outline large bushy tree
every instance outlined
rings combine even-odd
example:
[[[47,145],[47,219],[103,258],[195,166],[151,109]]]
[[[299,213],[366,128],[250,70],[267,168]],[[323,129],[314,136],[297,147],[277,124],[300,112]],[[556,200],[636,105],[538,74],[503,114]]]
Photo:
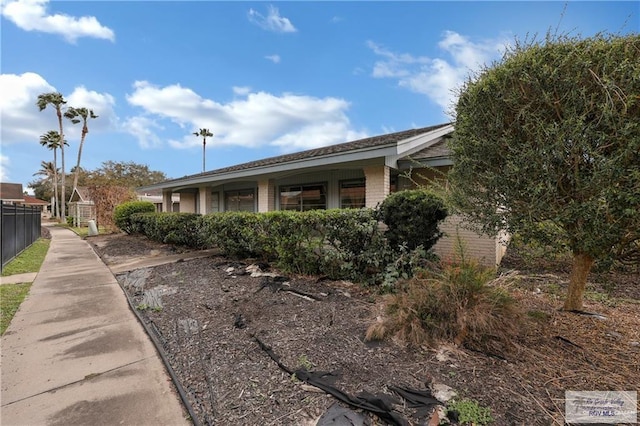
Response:
[[[148,165],[133,162],[113,161],[109,160],[102,163],[100,167],[89,173],[86,179],[86,185],[114,185],[134,188],[160,182],[167,179],[166,175],[162,172],[149,169]]]
[[[495,233],[502,228],[527,239],[566,245],[574,255],[568,292],[564,305],[565,310],[581,310],[586,280],[595,260],[637,249],[640,239],[640,34],[616,35],[600,34],[589,38],[567,37],[547,37],[544,42],[519,43],[509,49],[501,61],[489,66],[467,81],[461,90],[456,109],[456,129],[450,145],[455,164],[450,175],[457,206],[488,233]]]

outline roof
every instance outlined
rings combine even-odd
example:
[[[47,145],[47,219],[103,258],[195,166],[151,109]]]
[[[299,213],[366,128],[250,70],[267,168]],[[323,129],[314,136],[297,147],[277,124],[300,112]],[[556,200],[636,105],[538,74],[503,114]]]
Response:
[[[441,157],[448,157],[450,154],[450,150],[446,143],[446,139],[442,139],[431,146],[421,150],[417,152],[409,157],[415,160],[420,160],[436,158]]]
[[[90,202],[92,201],[90,195],[89,189],[86,187],[76,187],[73,192],[69,202]]]
[[[21,201],[24,199],[23,190],[22,184],[18,183],[0,183],[0,199],[7,201]]]
[[[49,205],[50,203],[46,201],[37,198],[29,195],[24,195],[24,203],[22,204],[29,205]]]
[[[223,175],[247,176],[251,172],[263,172],[268,169],[273,170],[287,166],[292,166],[296,163],[310,163],[315,160],[326,159],[333,161],[337,158],[353,158],[356,153],[364,158],[363,153],[389,148],[393,148],[393,153],[376,152],[376,156],[383,157],[390,154],[398,154],[398,146],[403,142],[412,140],[440,129],[444,131],[452,127],[452,123],[444,123],[438,125],[413,129],[365,138],[354,141],[307,150],[248,162],[166,181],[140,188],[137,191],[150,191],[183,184],[193,184],[219,178]],[[413,146],[410,142],[405,150]]]

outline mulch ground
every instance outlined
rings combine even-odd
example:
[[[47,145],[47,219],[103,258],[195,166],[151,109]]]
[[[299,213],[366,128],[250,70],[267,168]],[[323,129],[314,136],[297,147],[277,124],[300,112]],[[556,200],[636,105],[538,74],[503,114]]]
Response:
[[[566,265],[552,269],[527,270],[517,252],[511,252],[502,265],[503,281],[520,306],[525,320],[520,334],[514,336],[510,351],[488,354],[444,343],[438,348],[411,348],[394,341],[366,342],[363,335],[380,311],[381,295],[352,283],[321,280],[314,277],[284,277],[260,264],[262,272],[274,272],[277,277],[253,277],[246,270],[253,262],[214,257],[174,263],[116,276],[137,305],[145,322],[157,333],[166,355],[190,401],[200,424],[237,425],[315,425],[319,417],[337,401],[335,397],[302,382],[279,366],[257,342],[263,342],[289,371],[301,368],[314,372],[332,372],[333,386],[351,396],[363,392],[393,395],[392,385],[421,390],[435,383],[450,385],[461,398],[469,398],[490,409],[496,425],[537,425],[564,424],[564,391],[569,390],[636,390],[640,379],[640,281],[637,271],[593,276],[584,309],[599,316],[580,315],[559,311],[568,280]],[[117,264],[137,257],[181,252],[180,248],[154,243],[141,236],[113,235],[87,239],[107,264]],[[427,424],[400,398],[393,410],[410,424]],[[163,307],[154,309],[142,295],[152,289]],[[370,425],[388,424],[375,415],[364,414]]]

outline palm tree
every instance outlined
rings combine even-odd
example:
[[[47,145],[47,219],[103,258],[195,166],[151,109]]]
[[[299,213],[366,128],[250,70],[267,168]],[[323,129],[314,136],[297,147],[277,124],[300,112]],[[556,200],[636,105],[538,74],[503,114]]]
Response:
[[[206,169],[205,166],[205,155],[206,139],[207,137],[211,137],[214,135],[209,131],[210,130],[205,128],[201,128],[200,127],[199,132],[194,132],[193,134],[198,137],[202,136],[203,138],[203,171],[204,173]]]
[[[51,92],[38,95],[36,104],[41,112],[50,104],[55,110],[58,118],[60,140],[64,140],[64,136],[62,120],[62,106],[67,103],[64,99],[62,94],[58,92]],[[61,217],[63,224],[66,219],[65,210],[65,167],[64,142],[59,145],[61,152],[61,169],[62,175],[61,184],[62,188],[61,199],[62,201],[61,206]]]
[[[58,180],[57,157],[57,149],[62,147],[64,145],[68,145],[65,140],[62,144],[61,139],[59,132],[52,130],[40,136],[40,144],[46,147],[50,150],[53,150],[54,155],[53,170],[53,180],[55,203],[54,202],[55,213],[55,217],[60,218],[59,202],[58,191]]]
[[[58,171],[54,163],[50,161],[41,161],[41,167],[37,172],[32,175],[35,176],[42,176],[41,182],[43,182],[46,188],[55,188],[55,182],[57,178],[57,173]]]
[[[75,169],[73,185],[72,189],[76,189],[78,183],[78,179],[80,171],[80,165],[83,146],[87,133],[89,132],[87,124],[88,119],[94,119],[99,117],[94,114],[93,110],[85,108],[79,108],[69,107],[64,114],[65,118],[69,119],[74,124],[82,123],[81,139],[78,151],[77,163]]]

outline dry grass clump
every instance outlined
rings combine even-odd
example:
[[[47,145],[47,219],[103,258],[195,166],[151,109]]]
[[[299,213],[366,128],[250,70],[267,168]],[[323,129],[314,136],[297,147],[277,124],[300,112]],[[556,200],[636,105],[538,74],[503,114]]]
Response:
[[[369,327],[366,334],[366,340],[379,340],[392,337],[411,345],[433,344],[443,340],[452,342],[460,346],[464,345],[481,350],[493,350],[497,347],[505,348],[519,329],[521,314],[514,301],[495,276],[495,271],[466,260],[453,263],[443,263],[440,271],[426,273],[422,276],[412,278],[403,284],[395,294],[385,296],[385,315]]]

